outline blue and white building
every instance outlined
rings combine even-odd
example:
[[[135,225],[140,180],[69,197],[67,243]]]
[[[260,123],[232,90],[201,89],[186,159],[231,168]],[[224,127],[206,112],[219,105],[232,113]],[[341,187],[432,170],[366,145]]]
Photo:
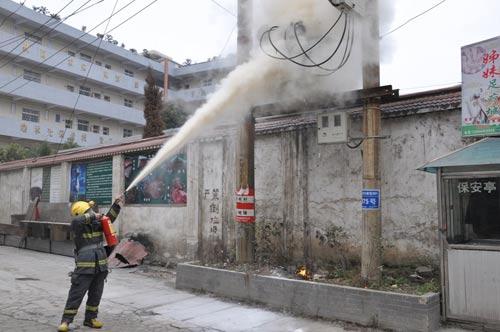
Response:
[[[160,53],[161,60],[155,61],[61,22],[10,0],[0,1],[0,54],[0,144],[17,143],[28,146],[34,143],[46,141],[54,146],[71,138],[82,147],[115,142],[129,136],[141,135],[145,122],[143,114],[144,102],[144,88],[148,67],[152,70],[155,80],[162,91],[168,90],[163,96],[170,101],[182,101],[190,111],[198,107],[215,88],[216,83],[233,68],[236,62],[234,57],[185,66],[181,66]]]

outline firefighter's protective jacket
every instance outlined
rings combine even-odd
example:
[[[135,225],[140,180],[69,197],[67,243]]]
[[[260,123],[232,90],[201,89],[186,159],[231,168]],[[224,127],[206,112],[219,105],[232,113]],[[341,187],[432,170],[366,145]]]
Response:
[[[93,212],[89,212],[75,217],[72,221],[71,226],[74,235],[76,268],[74,272],[78,274],[94,274],[100,272],[108,271],[107,259],[107,255],[103,245],[103,233],[101,223]],[[110,218],[111,222],[115,221],[119,213],[121,208],[119,204],[115,202],[106,215]]]

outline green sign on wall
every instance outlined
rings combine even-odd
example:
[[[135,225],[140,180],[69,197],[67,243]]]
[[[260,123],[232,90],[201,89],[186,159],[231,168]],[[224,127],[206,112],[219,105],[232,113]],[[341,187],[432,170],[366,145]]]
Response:
[[[71,202],[82,200],[88,201],[92,200],[99,205],[107,205],[112,203],[112,160],[106,160],[97,162],[77,164],[73,164],[71,170],[71,176],[70,199]]]

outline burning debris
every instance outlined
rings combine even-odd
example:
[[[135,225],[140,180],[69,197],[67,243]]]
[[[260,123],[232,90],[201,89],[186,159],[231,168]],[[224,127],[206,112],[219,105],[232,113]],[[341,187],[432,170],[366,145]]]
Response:
[[[311,274],[307,269],[306,267],[302,267],[302,268],[296,270],[295,275],[298,278],[304,280],[311,281],[313,278]]]

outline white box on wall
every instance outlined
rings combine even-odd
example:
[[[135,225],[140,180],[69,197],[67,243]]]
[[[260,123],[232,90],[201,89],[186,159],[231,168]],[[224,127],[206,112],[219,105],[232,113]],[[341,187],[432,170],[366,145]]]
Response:
[[[333,143],[339,143],[347,141],[348,133],[348,120],[349,118],[346,112],[332,112],[328,113],[319,114],[317,119],[318,131],[318,144]]]

